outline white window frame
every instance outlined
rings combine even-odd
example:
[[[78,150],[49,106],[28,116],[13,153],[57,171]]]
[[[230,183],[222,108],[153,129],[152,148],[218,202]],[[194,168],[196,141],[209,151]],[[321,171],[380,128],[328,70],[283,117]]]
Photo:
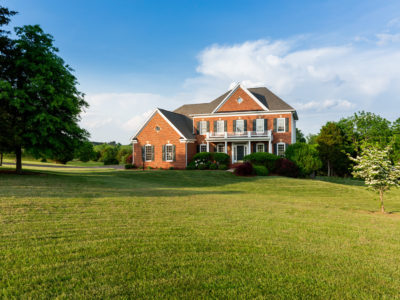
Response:
[[[205,152],[207,152],[207,144],[200,144],[199,151],[200,153]],[[202,151],[202,147],[205,147],[205,151]]]
[[[221,143],[220,143],[218,144],[217,145],[217,152],[220,153],[225,153],[225,144]],[[222,147],[222,151],[220,151],[220,149],[218,148]]]
[[[205,135],[207,132],[207,121],[200,121],[199,126],[200,127],[199,130],[199,134],[201,135]]]
[[[166,144],[165,147],[165,161],[168,162],[173,162],[173,145],[171,144]],[[171,158],[172,159],[168,159],[168,149],[170,146],[171,152],[170,150]]]
[[[265,120],[263,119],[256,119],[256,133],[264,133],[264,124]],[[261,130],[258,129],[260,126]],[[261,123],[261,125],[258,124]]]
[[[263,143],[257,143],[256,146],[256,152],[265,152],[265,144]],[[259,151],[258,147],[261,146],[263,147],[263,151]]]
[[[285,132],[286,130],[286,119],[284,118],[277,118],[277,132]],[[280,126],[279,124],[281,120],[283,123],[283,130],[280,130]]]
[[[225,131],[225,121],[223,120],[219,120],[215,122],[217,122],[217,128],[215,129],[216,133],[224,133]]]
[[[152,157],[153,155],[152,150],[152,146],[151,144],[147,144],[144,146],[145,152],[145,162],[148,162],[152,161]],[[148,161],[147,156],[149,152],[150,155],[150,159]],[[150,150],[151,151],[148,151],[147,147],[148,148],[149,146]]]
[[[244,133],[244,120],[242,119],[238,119],[240,120],[236,120],[236,125],[235,123],[236,129],[235,127],[235,132],[240,133]],[[238,128],[241,128],[237,125],[240,123],[241,125],[242,123],[241,130],[238,130]]]
[[[277,143],[277,151],[276,155],[282,157],[286,156],[285,155],[286,148],[286,144],[281,142],[279,143]],[[279,146],[282,146],[283,144],[283,152],[280,156],[279,151]]]

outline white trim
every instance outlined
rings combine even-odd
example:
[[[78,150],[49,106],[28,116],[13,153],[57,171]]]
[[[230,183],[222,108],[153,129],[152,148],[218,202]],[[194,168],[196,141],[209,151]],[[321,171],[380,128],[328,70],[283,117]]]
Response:
[[[276,155],[279,156],[279,145],[283,145],[284,147],[284,152],[283,157],[284,157],[286,149],[286,143],[282,142],[278,142],[280,143],[276,143],[277,147],[276,149],[277,151]]]
[[[259,115],[269,115],[288,114],[293,114],[294,111],[291,111],[286,110],[282,111],[265,112],[261,111],[250,111],[241,113],[239,112],[234,112],[230,113],[228,112],[224,113],[212,114],[193,114],[189,115],[194,119],[195,118],[208,118],[223,117],[227,116],[236,117],[242,116]]]
[[[277,120],[276,126],[277,125],[276,131],[277,133],[281,133],[286,132],[286,118],[276,118]],[[284,127],[283,131],[279,131],[279,120],[283,120],[283,125],[284,123],[283,127]]]
[[[153,160],[149,159],[151,160],[147,160],[146,155],[147,157],[147,152],[146,147],[148,146],[152,147],[154,145],[150,144],[145,144],[144,147],[145,152],[144,155],[144,161],[146,162],[150,162]],[[151,156],[152,156],[154,155],[152,150],[151,153],[152,151]]]
[[[245,87],[240,83],[238,83],[231,91],[220,103],[212,112],[212,113],[216,113],[221,107],[233,94],[238,88],[240,88],[246,92],[258,105],[266,111],[269,111],[267,107],[263,104]]]
[[[164,145],[165,147],[165,162],[173,162],[173,146],[175,145],[171,144],[166,144]],[[172,153],[171,151],[172,155],[172,160],[167,160],[167,146],[171,146],[172,148]]]
[[[265,148],[265,143],[256,143],[256,153],[260,151],[258,151],[258,146],[261,145],[263,146],[263,151],[261,152],[267,152],[265,150],[266,146]]]
[[[139,135],[139,134],[144,128],[147,124],[153,117],[155,114],[156,113],[158,112],[169,125],[181,136],[181,139],[186,140],[188,140],[187,139],[170,121],[161,111],[157,108],[144,123],[136,133],[131,139],[131,141]]]

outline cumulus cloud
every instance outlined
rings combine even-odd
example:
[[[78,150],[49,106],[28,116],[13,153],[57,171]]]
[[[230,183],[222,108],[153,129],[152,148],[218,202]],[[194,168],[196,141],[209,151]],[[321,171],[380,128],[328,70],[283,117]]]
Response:
[[[237,82],[242,82],[246,87],[266,86],[298,110],[300,119],[298,126],[306,132],[317,132],[321,125],[330,120],[336,120],[349,115],[358,110],[372,111],[390,119],[399,118],[400,68],[400,48],[392,46],[400,40],[400,36],[395,33],[384,32],[371,38],[355,38],[353,44],[318,47],[307,47],[307,39],[271,40],[262,39],[231,45],[214,44],[200,52],[198,56],[197,76],[186,79],[177,89],[174,94],[164,95],[149,93],[124,93],[90,94],[86,98],[91,106],[83,116],[82,125],[92,133],[92,140],[102,140],[113,139],[125,143],[156,107],[174,109],[185,103],[207,102],[216,98]],[[394,28],[400,22],[396,19],[389,25]]]

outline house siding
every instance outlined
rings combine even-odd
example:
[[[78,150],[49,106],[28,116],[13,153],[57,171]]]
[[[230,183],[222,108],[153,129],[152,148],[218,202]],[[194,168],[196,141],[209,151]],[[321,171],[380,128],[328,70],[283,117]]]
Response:
[[[144,164],[145,168],[149,167],[166,169],[172,167],[179,169],[182,169],[186,167],[186,154],[185,143],[180,142],[181,137],[171,125],[157,112],[142,130],[137,137],[137,142],[134,146],[134,162],[139,167],[143,167],[142,152],[142,146],[150,144],[154,146],[154,160]],[[169,144],[175,145],[175,162],[167,162],[162,160],[162,145]],[[161,129],[158,133],[155,129],[158,125]]]

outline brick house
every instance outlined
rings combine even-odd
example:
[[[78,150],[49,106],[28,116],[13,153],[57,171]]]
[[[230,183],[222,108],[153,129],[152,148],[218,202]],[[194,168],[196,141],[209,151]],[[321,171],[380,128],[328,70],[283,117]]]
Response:
[[[180,169],[185,168],[195,154],[199,152],[224,152],[230,156],[232,165],[242,162],[245,155],[255,152],[268,152],[283,156],[287,146],[296,141],[296,122],[298,118],[297,111],[265,87],[247,88],[239,83],[233,88],[209,103],[187,104],[177,108],[174,112],[161,109],[156,109],[132,138],[133,150],[133,163],[141,167],[144,162],[145,167],[164,168],[174,167]]]

